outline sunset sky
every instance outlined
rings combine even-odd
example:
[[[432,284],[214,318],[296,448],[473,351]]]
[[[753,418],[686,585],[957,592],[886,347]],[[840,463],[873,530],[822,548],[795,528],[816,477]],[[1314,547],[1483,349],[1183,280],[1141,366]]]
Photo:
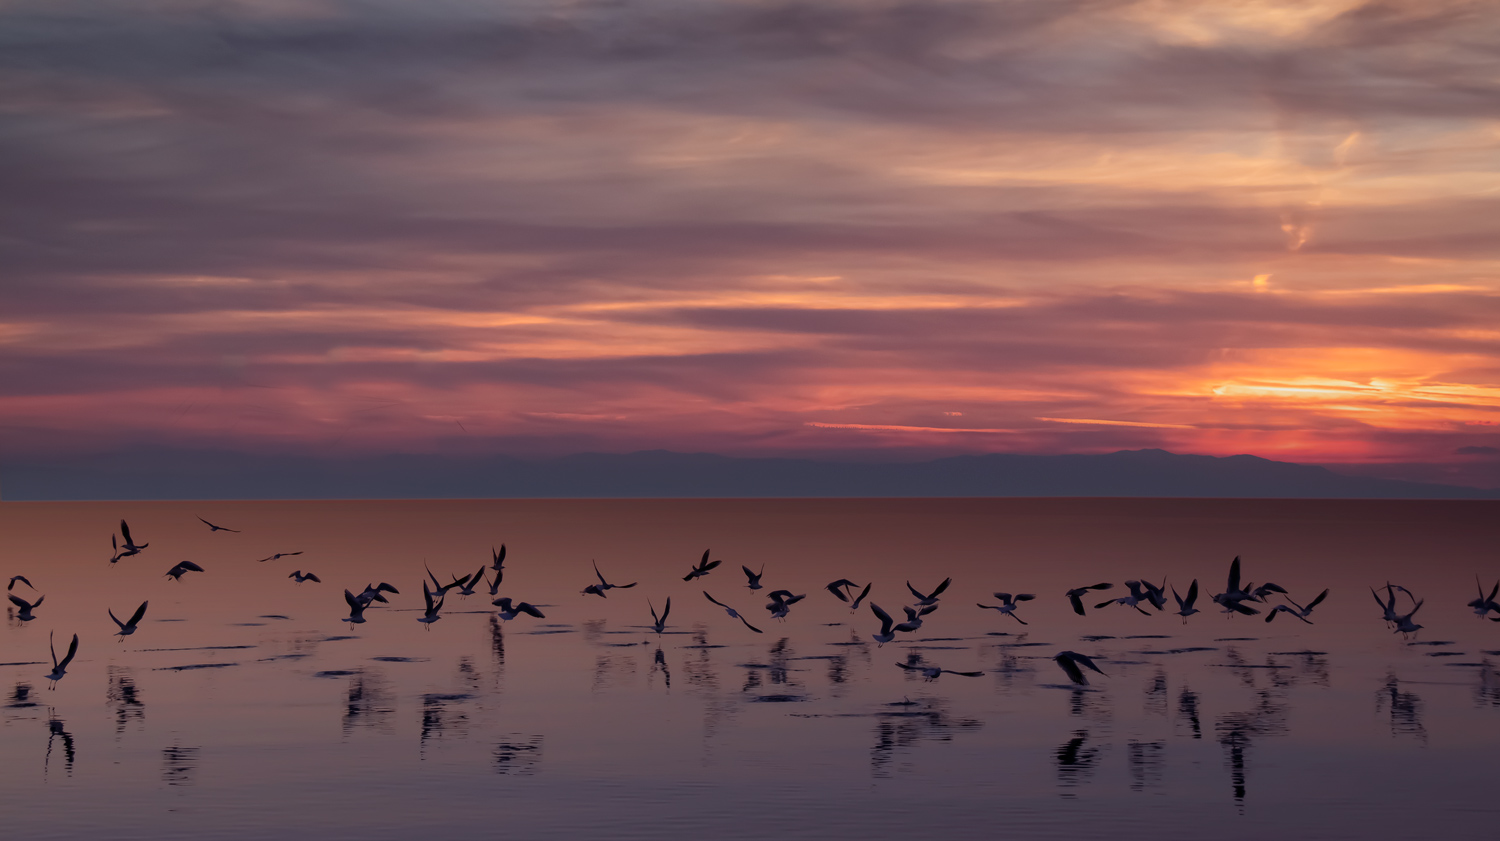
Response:
[[[540,455],[645,449],[830,458],[914,458],[962,452],[1088,453],[1140,447],[1329,464],[1373,475],[1500,487],[1500,9],[1492,2],[1295,2],[1056,0],[903,3],[698,0],[603,2],[99,2],[0,0],[0,456],[49,457],[149,445],[285,453],[471,452]]]

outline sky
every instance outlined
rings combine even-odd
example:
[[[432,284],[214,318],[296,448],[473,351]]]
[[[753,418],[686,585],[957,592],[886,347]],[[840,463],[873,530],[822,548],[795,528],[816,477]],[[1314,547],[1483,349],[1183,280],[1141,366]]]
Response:
[[[1487,2],[1056,0],[897,2],[654,0],[615,2],[96,2],[0,0],[0,458],[73,456],[148,446],[307,454],[627,452],[638,449],[893,460],[978,452],[1087,453],[1146,447],[1215,455],[1243,453],[1392,477],[1500,487],[1500,11]]]

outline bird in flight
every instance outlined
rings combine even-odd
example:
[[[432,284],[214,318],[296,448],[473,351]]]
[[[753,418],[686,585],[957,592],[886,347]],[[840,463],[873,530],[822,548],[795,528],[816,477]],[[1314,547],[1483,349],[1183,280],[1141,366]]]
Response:
[[[506,556],[506,547],[503,543],[497,553],[492,547],[492,568],[498,573],[503,572],[503,566]]]
[[[763,633],[761,630],[752,625],[740,614],[734,609],[715,599],[705,590],[703,593],[708,600],[727,611],[728,617],[740,620],[747,628],[756,633]]]
[[[709,561],[710,550],[705,550],[701,560],[696,566],[692,567],[688,575],[684,577],[683,581],[690,581],[708,574],[713,569],[720,565],[723,562],[719,560]]]
[[[794,595],[791,591],[782,589],[774,591],[768,595],[771,601],[765,607],[770,612],[773,618],[784,619],[788,614],[791,605],[805,598],[805,594],[801,595]]]
[[[311,581],[315,583],[321,583],[321,581],[314,573],[304,573],[299,570],[297,570],[288,575],[288,578],[294,579],[296,583],[300,584],[306,581]]]
[[[427,587],[427,582],[423,580],[423,588],[425,608],[424,615],[416,619],[430,628],[431,624],[441,619],[439,612],[442,608],[445,597],[441,594],[435,603],[432,591]]]
[[[112,546],[114,550],[114,554],[110,560],[111,565],[123,558],[139,554],[143,548],[147,548],[149,544],[134,545],[126,520],[122,519],[120,525],[124,543],[123,547],[116,541],[116,537],[112,534]]]
[[[1496,603],[1496,598],[1500,593],[1500,581],[1497,581],[1489,595],[1485,596],[1477,575],[1475,575],[1476,585],[1478,592],[1478,598],[1467,603],[1468,607],[1472,608],[1478,617],[1485,618],[1491,610],[1500,615],[1500,603]],[[1492,621],[1500,621],[1500,619],[1492,619]],[[13,584],[15,579],[11,579]]]
[[[224,531],[235,533],[240,533],[240,530],[219,526],[208,521],[200,516],[198,519],[210,528],[211,532]]]
[[[937,604],[939,597],[947,588],[951,583],[951,576],[942,582],[929,594],[924,594],[917,590],[907,580],[906,585],[909,590],[917,600],[916,606],[928,606]]]
[[[17,575],[11,577],[6,591],[12,591],[18,581],[24,584],[29,588],[35,590],[34,586],[31,583],[24,575]]]
[[[1035,599],[1035,594],[1013,594],[1002,592],[995,592],[992,596],[1001,601],[1001,605],[988,605],[977,603],[978,608],[995,609],[1004,615],[1009,616],[1024,625],[1028,624],[1014,613],[1017,603]]]
[[[761,581],[764,571],[764,566],[763,564],[760,572],[754,572],[748,566],[742,565],[742,570],[747,577],[747,589],[756,590],[762,589]]]
[[[295,556],[303,554],[302,550],[297,552],[277,553],[265,558],[258,559],[258,562],[264,562],[277,560],[286,557]]]
[[[1174,586],[1171,591],[1178,606],[1177,615],[1181,616],[1185,625],[1188,617],[1201,611],[1194,607],[1198,594],[1198,580],[1194,579],[1189,588],[1187,597],[1185,598],[1178,594]]]
[[[355,598],[366,607],[375,602],[390,604],[383,594],[387,592],[399,595],[399,590],[388,583],[382,582],[375,585],[369,585]]]
[[[601,597],[607,597],[607,591],[614,588],[627,589],[636,586],[638,582],[634,582],[624,585],[609,584],[597,567],[597,561],[593,564],[599,583],[587,586],[582,592],[584,594],[590,594],[597,595]]]
[[[659,617],[655,611],[654,607],[648,598],[648,607],[651,612],[653,620],[652,629],[660,636],[665,630],[667,618],[670,612],[671,600],[669,596],[663,610]]]
[[[897,662],[896,665],[904,670],[921,672],[926,682],[932,682],[945,673],[950,674],[969,677],[976,677],[984,675],[982,671],[963,672],[945,669],[935,666]]]
[[[49,632],[49,644],[53,665],[52,672],[45,677],[53,682],[51,689],[56,687],[56,682],[64,676],[67,668],[76,655],[78,646],[78,636],[74,634],[66,655],[59,661],[56,654],[52,634]]]
[[[199,565],[190,561],[183,561],[174,566],[164,574],[174,580],[180,581],[182,575],[190,571],[204,572],[204,569]]]
[[[881,630],[871,637],[881,646],[895,638],[894,621],[890,615],[877,604],[872,602],[870,606],[872,612],[881,622]]]
[[[116,635],[120,637],[122,642],[125,636],[129,636],[136,632],[138,624],[144,616],[149,602],[143,602],[133,614],[128,622],[121,622],[112,612],[112,610],[108,610],[111,619],[119,626],[119,630]]]
[[[939,605],[933,604],[924,606],[919,609],[905,606],[902,608],[908,620],[893,627],[895,631],[909,633],[917,630],[923,625],[923,617],[937,610]]]
[[[491,603],[500,608],[499,617],[503,620],[509,621],[523,614],[538,618],[546,618],[544,614],[534,606],[526,602],[515,602],[509,597],[502,597]]]
[[[1106,674],[1096,665],[1090,657],[1070,651],[1063,651],[1054,656],[1054,660],[1075,685],[1088,685],[1089,681],[1080,668],[1080,665],[1088,668],[1102,675]]]
[[[1091,590],[1106,590],[1110,589],[1115,585],[1106,582],[1068,590],[1065,594],[1069,600],[1075,613],[1080,616],[1086,616],[1085,608],[1081,598]]]
[[[10,602],[17,607],[19,611],[16,618],[21,621],[30,621],[36,618],[31,612],[37,607],[46,599],[44,595],[37,598],[35,602],[29,602],[11,593],[8,597]]]
[[[1304,607],[1284,595],[1284,597],[1288,604],[1274,606],[1268,613],[1265,622],[1271,622],[1278,613],[1286,613],[1299,619],[1305,623],[1312,624],[1308,617],[1316,606],[1320,604],[1327,596],[1329,591],[1327,588]]]
[[[362,624],[367,621],[362,615],[371,602],[354,595],[350,590],[344,589],[344,597],[350,609],[350,615],[341,620],[353,624]]]

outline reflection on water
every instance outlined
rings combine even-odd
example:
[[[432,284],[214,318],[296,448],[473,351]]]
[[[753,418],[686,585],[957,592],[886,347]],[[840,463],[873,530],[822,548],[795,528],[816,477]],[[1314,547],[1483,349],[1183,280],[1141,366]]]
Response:
[[[247,526],[241,535],[195,532],[194,512],[178,505],[0,507],[16,557],[56,557],[57,586],[36,619],[0,630],[0,805],[19,837],[127,837],[184,839],[480,837],[497,826],[494,809],[435,807],[404,818],[391,802],[503,804],[506,831],[521,837],[989,839],[1008,820],[1019,836],[1049,839],[1124,837],[1149,824],[1153,837],[1306,838],[1413,835],[1486,838],[1500,811],[1487,797],[1488,757],[1500,750],[1500,624],[1472,621],[1472,566],[1489,562],[1496,518],[1463,519],[1436,509],[1342,507],[1320,520],[1305,507],[1242,502],[1229,506],[1053,501],[878,503],[788,501],[697,503],[224,504],[204,515]],[[1080,583],[1121,579],[1121,570],[1223,587],[1224,561],[1238,553],[1257,580],[1333,591],[1310,625],[1207,612],[1190,620],[1120,609],[1074,614],[1062,594]],[[510,547],[500,594],[530,600],[548,615],[502,621],[482,598],[450,597],[439,623],[419,625],[424,558],[437,570],[473,570],[502,539]],[[765,586],[810,594],[781,622],[761,620],[762,634],[728,618],[681,576],[706,545],[734,560],[705,583],[728,603],[751,607],[737,559],[765,566]],[[891,614],[913,601],[904,583],[954,582],[920,628],[878,647],[869,605],[851,613],[823,584],[852,573]],[[1426,637],[1409,645],[1391,635],[1360,586],[1389,578],[1425,597]],[[70,542],[81,521],[113,529],[122,515],[154,545],[101,573],[96,542]],[[1000,587],[1036,593],[1020,626],[969,606]],[[128,642],[113,641],[105,608],[150,599],[152,613]],[[352,624],[341,594],[385,579],[402,590]],[[48,640],[80,634],[80,657],[50,692]],[[640,584],[602,599],[577,594],[606,554],[613,574]],[[157,548],[201,560],[208,572],[163,585]],[[1052,658],[1063,649],[1093,657],[1103,672],[1076,686]],[[268,556],[288,545],[326,582],[294,583]],[[1444,563],[1408,563],[1434,534],[1446,534]],[[671,595],[670,624],[658,635],[643,621]],[[926,675],[897,665],[983,672],[980,678]],[[996,535],[1017,548],[997,571]],[[1337,813],[1307,804],[1351,804]]]

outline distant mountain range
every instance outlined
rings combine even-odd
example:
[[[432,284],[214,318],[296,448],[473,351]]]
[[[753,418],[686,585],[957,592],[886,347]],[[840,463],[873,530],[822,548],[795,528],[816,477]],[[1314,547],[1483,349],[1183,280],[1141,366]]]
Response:
[[[1216,457],[1147,449],[1090,455],[968,455],[911,463],[858,463],[786,458],[742,458],[655,450],[621,454],[590,453],[536,460],[499,456],[390,455],[352,459],[262,456],[216,451],[143,450],[111,455],[44,462],[13,459],[0,463],[0,498],[11,500],[319,499],[498,498],[1011,497],[1143,497],[1500,499],[1500,490],[1345,476],[1321,467],[1274,461],[1248,455]]]

